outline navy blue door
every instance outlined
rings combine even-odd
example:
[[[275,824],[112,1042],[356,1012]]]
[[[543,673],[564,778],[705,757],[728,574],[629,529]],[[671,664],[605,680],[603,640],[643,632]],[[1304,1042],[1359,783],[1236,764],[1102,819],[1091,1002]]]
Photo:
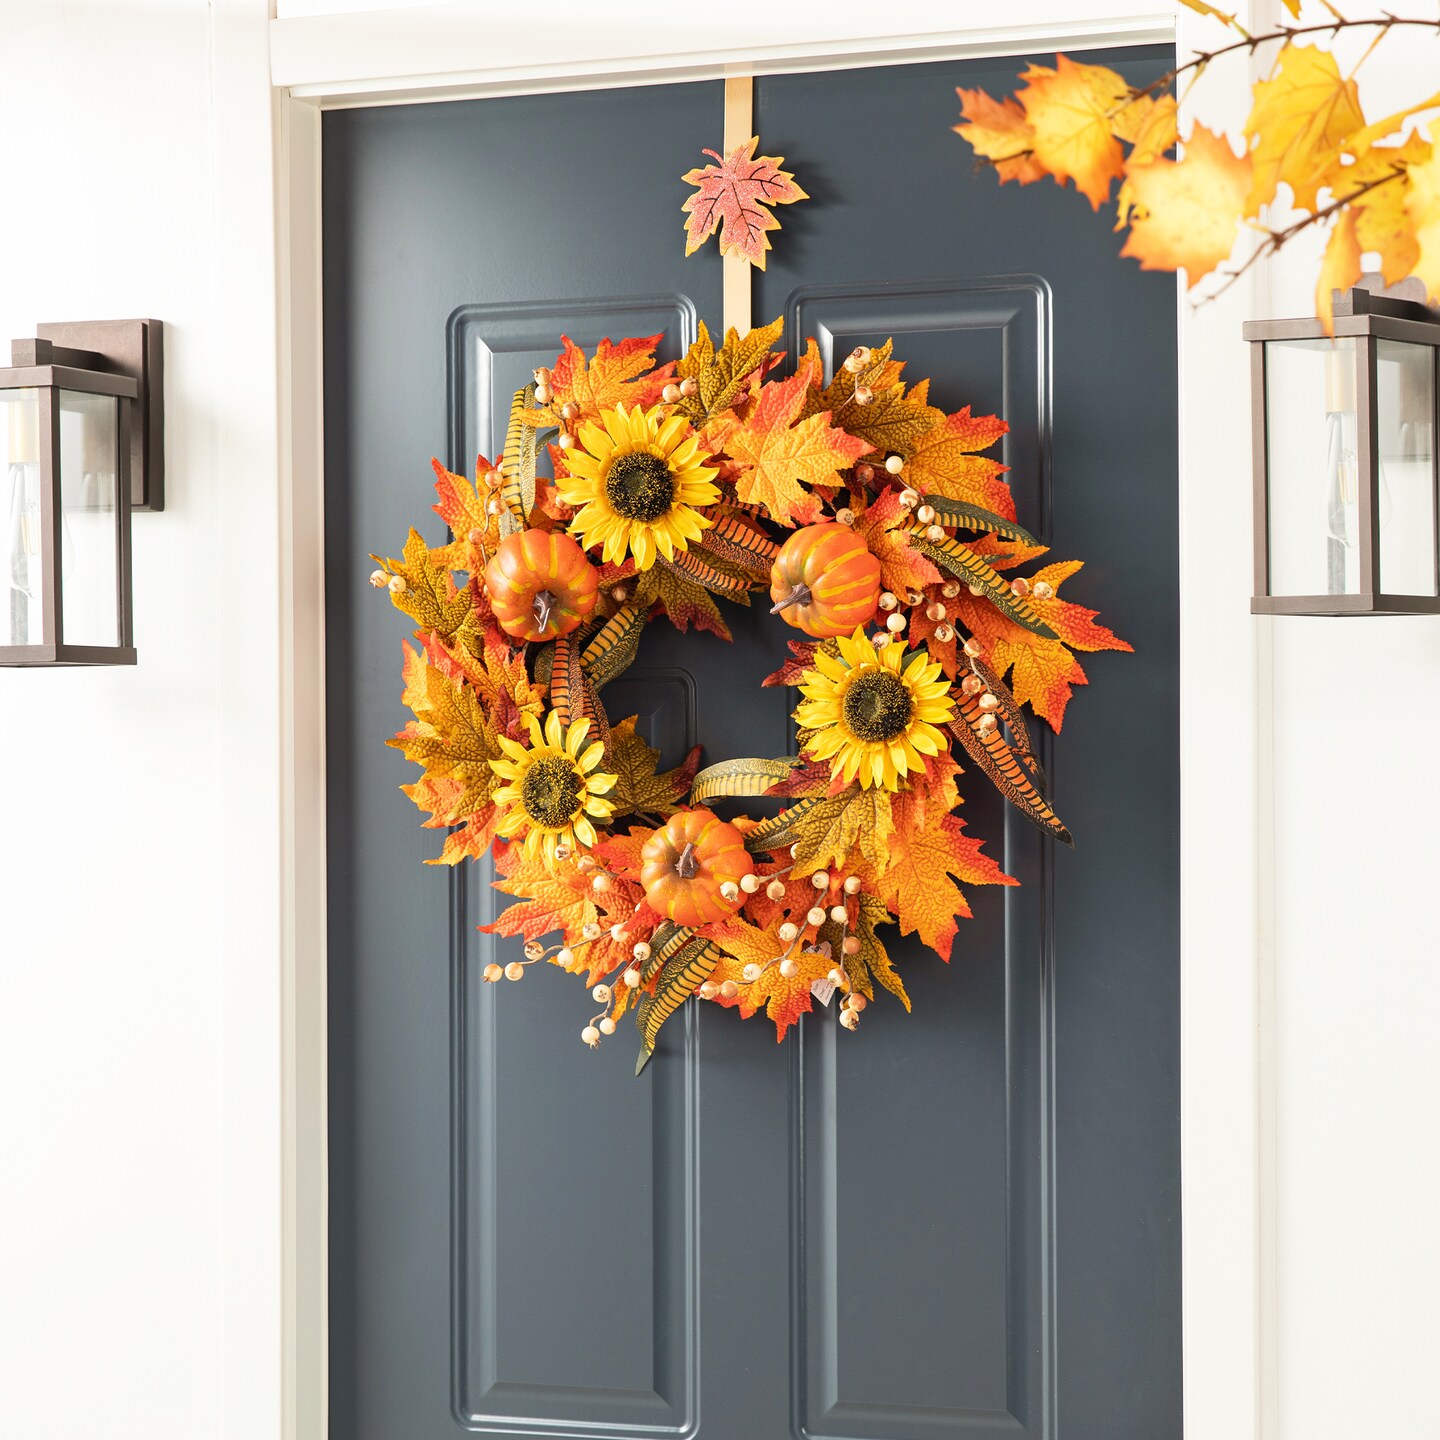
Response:
[[[510,393],[569,334],[580,343],[663,331],[667,358],[721,316],[721,269],[713,248],[684,259],[678,178],[721,133],[720,83],[337,112],[325,116],[331,1111],[331,1430],[337,1440],[455,1440],[457,1436],[861,1440],[1172,1440],[1179,1435],[1177,644],[1174,283],[1116,259],[1116,239],[1082,200],[1051,185],[1000,189],[953,133],[956,84],[1006,91],[1026,61],[1024,57],[759,79],[755,119],[766,153],[783,153],[813,198],[789,209],[753,301],[757,323],[785,313],[791,338],[815,334],[828,358],[893,335],[913,374],[934,376],[933,402],[1002,412],[1021,519],[1086,564],[1083,597],[1136,646],[1136,655],[1086,657],[1090,676],[1048,757],[1054,796],[1079,848],[1057,853],[981,784],[967,786],[966,815],[1024,887],[978,894],[950,965],[897,941],[915,1014],[877,1004],[855,1038],[808,1021],[786,1042],[715,1007],[686,1006],[638,1081],[625,1043],[591,1054],[577,1044],[571,978],[538,966],[522,987],[481,986],[478,973],[505,943],[475,933],[497,903],[483,865],[452,873],[422,863],[438,846],[398,788],[411,768],[381,741],[400,727],[400,617],[368,590],[369,559],[428,511],[430,454],[463,469],[500,448]],[[611,715],[634,713],[670,763],[699,740],[712,758],[787,752],[789,695],[758,686],[783,653],[784,631],[759,610],[738,612],[734,644],[651,626],[636,665],[605,694]],[[1106,57],[1136,80],[1165,68],[1159,50]]]

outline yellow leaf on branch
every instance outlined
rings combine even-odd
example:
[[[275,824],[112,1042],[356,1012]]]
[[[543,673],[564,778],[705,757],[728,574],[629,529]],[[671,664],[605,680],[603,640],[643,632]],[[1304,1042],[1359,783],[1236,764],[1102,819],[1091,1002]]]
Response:
[[[1422,164],[1409,170],[1409,192],[1405,200],[1405,213],[1412,228],[1417,250],[1417,258],[1413,271],[1423,282],[1432,301],[1440,303],[1440,152],[1435,152]]]
[[[1254,104],[1243,133],[1250,144],[1254,171],[1242,214],[1252,216],[1275,199],[1280,183],[1289,184],[1297,207],[1315,210],[1318,193],[1344,139],[1366,125],[1355,80],[1342,77],[1334,54],[1316,47],[1287,44],[1280,50],[1271,78],[1254,85]]]
[[[1162,159],[1130,168],[1127,178],[1135,208],[1131,220],[1131,232],[1120,254],[1138,259],[1145,270],[1173,270],[1184,266],[1192,286],[1230,256],[1239,228],[1240,210],[1251,181],[1251,159],[1235,155],[1227,139],[1197,124],[1180,161]]]
[[[1362,277],[1362,249],[1356,238],[1357,218],[1355,210],[1345,210],[1332,230],[1323,256],[1316,291],[1316,312],[1329,332],[1333,319],[1333,291],[1348,289]]]

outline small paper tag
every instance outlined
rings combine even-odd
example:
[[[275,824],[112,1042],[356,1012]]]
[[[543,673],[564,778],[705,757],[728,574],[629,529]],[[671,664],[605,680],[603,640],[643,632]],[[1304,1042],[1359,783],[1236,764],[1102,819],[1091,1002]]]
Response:
[[[827,978],[817,978],[811,982],[811,994],[824,1005],[828,1006],[831,1002],[836,988]]]

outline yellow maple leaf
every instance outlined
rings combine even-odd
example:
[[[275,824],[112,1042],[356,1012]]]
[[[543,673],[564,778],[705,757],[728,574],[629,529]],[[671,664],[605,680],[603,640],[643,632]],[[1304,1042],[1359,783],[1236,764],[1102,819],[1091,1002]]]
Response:
[[[856,853],[876,867],[882,867],[888,859],[888,842],[893,826],[889,793],[880,789],[863,789],[857,785],[852,785],[836,795],[820,797],[795,823],[796,843],[794,848],[795,874],[802,876],[829,867],[841,869],[851,868]]]
[[[841,470],[850,467],[867,448],[866,442],[832,426],[826,412],[795,422],[810,382],[810,366],[803,364],[790,379],[766,384],[742,421],[731,414],[711,424],[701,436],[701,443],[712,450],[722,450],[742,467],[736,477],[736,493],[743,502],[763,505],[772,518],[783,524],[805,525],[820,518],[821,501],[812,487],[842,485]]]
[[[1138,259],[1145,270],[1186,269],[1191,287],[1230,256],[1238,232],[1241,210],[1251,177],[1251,158],[1235,155],[1225,137],[1197,124],[1179,162],[1161,158],[1127,170],[1135,210],[1131,218],[1131,232],[1120,254]]]
[[[957,87],[963,121],[951,128],[971,144],[976,153],[992,161],[1001,183],[1014,179],[1023,185],[1042,178],[1048,173],[1033,155],[1034,129],[1028,120],[1023,106],[1012,96],[998,101],[982,90]]]
[[[1243,133],[1251,146],[1253,173],[1242,213],[1251,217],[1275,198],[1280,183],[1289,183],[1297,207],[1314,210],[1320,189],[1344,139],[1366,125],[1355,81],[1341,76],[1335,56],[1330,51],[1287,43],[1280,51],[1270,78],[1254,85],[1254,104]]]
[[[701,747],[693,747],[682,766],[663,772],[658,771],[659,751],[649,746],[636,731],[637,716],[631,716],[610,727],[603,768],[616,776],[616,783],[607,795],[616,816],[641,813],[667,817],[675,813],[679,802],[688,791],[698,768]]]
[[[739,987],[735,1000],[719,1000],[721,1004],[738,1006],[743,1017],[749,1019],[764,1005],[767,1015],[776,1023],[777,1041],[783,1040],[786,1030],[813,1007],[811,985],[814,980],[824,978],[834,963],[833,959],[822,951],[802,949],[793,956],[797,964],[796,973],[788,978],[781,974],[779,964],[770,965],[755,982],[745,982],[736,961],[715,969],[711,980],[734,979]]]
[[[1318,315],[1328,333],[1333,333],[1333,300],[1335,291],[1347,289],[1358,281],[1363,273],[1362,248],[1357,239],[1357,210],[1348,207],[1340,215],[1331,232],[1323,257],[1317,281],[1315,301]]]
[[[733,916],[701,928],[699,933],[712,940],[728,955],[740,961],[742,966],[746,963],[766,964],[785,949],[777,937],[737,916]]]
[[[1132,149],[1126,160],[1126,177],[1123,181],[1117,199],[1117,216],[1114,228],[1118,232],[1128,224],[1134,201],[1133,185],[1128,175],[1131,168],[1152,163],[1167,155],[1178,143],[1178,112],[1175,96],[1167,94],[1152,102],[1134,129]]]
[[[1436,151],[1424,163],[1409,169],[1409,192],[1405,199],[1404,209],[1413,233],[1417,249],[1417,257],[1413,271],[1423,282],[1432,301],[1440,303],[1440,151]]]
[[[1123,173],[1123,150],[1113,131],[1112,120],[1125,108],[1133,93],[1125,79],[1107,67],[1081,64],[1059,54],[1055,69],[1032,64],[1020,77],[1027,85],[1016,94],[1033,132],[1033,158],[1061,182],[1070,178],[1096,209],[1108,198],[1111,182]]]

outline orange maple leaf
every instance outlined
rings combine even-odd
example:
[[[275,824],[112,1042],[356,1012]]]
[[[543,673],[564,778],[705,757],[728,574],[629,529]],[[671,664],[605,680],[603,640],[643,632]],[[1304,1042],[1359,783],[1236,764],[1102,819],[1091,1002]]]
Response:
[[[698,188],[684,203],[687,257],[697,250],[720,228],[719,247],[722,255],[737,253],[764,271],[770,243],[767,232],[782,228],[769,207],[810,198],[795,182],[793,175],[780,169],[784,157],[754,156],[759,136],[754,136],[725,157],[710,149],[703,151],[718,163],[688,171],[681,179]]]
[[[1016,512],[1008,484],[999,478],[1009,467],[980,453],[994,444],[1009,431],[1008,423],[994,415],[974,416],[969,405],[942,420],[918,439],[904,464],[903,479],[909,487],[926,494],[937,494],[992,511],[1007,519],[1014,519]]]
[[[1011,687],[1018,703],[1028,704],[1058,732],[1074,686],[1089,682],[1072,649],[1090,652],[1105,650],[1131,651],[1133,647],[1094,621],[1097,612],[1058,598],[1037,599],[1032,592],[1028,601],[1059,638],[1041,637],[1014,624],[985,599],[972,597],[963,591],[953,602],[956,618],[985,646],[987,663],[1002,677],[1011,670]],[[1044,582],[1057,589],[1066,578],[1081,568],[1083,561],[1054,562],[1031,577],[1032,583]]]
[[[796,974],[788,978],[782,975],[778,964],[769,966],[757,981],[747,982],[743,979],[743,962],[726,953],[710,978],[719,983],[733,979],[739,991],[733,999],[716,998],[721,1005],[738,1008],[743,1018],[750,1019],[763,1005],[769,1018],[776,1023],[777,1041],[782,1041],[788,1028],[813,1009],[812,982],[825,977],[836,961],[821,951],[801,949],[793,957],[797,963]]]
[[[598,420],[602,411],[613,411],[617,404],[649,407],[660,400],[664,387],[674,379],[674,361],[655,367],[654,351],[664,337],[657,335],[628,338],[615,345],[607,338],[601,339],[591,359],[568,336],[562,335],[562,352],[552,368],[550,404],[522,412],[525,424],[539,428],[559,425],[562,406],[572,402],[579,411],[578,419]]]
[[[436,478],[437,503],[431,508],[450,528],[453,538],[449,544],[431,550],[430,554],[435,563],[450,569],[479,573],[500,539],[500,517],[487,513],[485,498],[465,477],[451,472],[437,459],[431,459]],[[477,460],[476,476],[493,468],[482,454]]]
[[[1062,182],[1070,178],[1096,209],[1108,198],[1111,182],[1123,174],[1123,152],[1111,124],[1133,93],[1122,76],[1103,66],[1079,64],[1060,54],[1054,69],[1032,64],[1020,77],[1027,85],[1016,94],[1033,132],[1033,160]]]
[[[815,486],[838,487],[842,482],[840,471],[849,467],[868,449],[866,442],[832,426],[828,410],[794,423],[804,403],[811,376],[809,364],[803,364],[789,380],[765,383],[742,421],[731,412],[712,423],[701,435],[702,446],[723,451],[749,470],[736,473],[737,495],[742,502],[763,505],[773,519],[783,524],[804,525],[820,519],[821,499],[812,491]]]
[[[521,846],[496,843],[492,852],[499,877],[493,884],[495,889],[519,898],[488,924],[478,927],[482,932],[533,939],[560,931],[572,952],[571,973],[588,970],[590,985],[626,966],[632,958],[633,936],[617,941],[610,936],[611,925],[633,923],[645,893],[638,884],[620,875],[612,875],[610,888],[602,894],[593,890],[591,874],[578,871],[570,861],[547,866],[542,857],[525,857]],[[584,941],[583,930],[588,923],[600,926],[599,939]]]
[[[884,589],[902,595],[909,589],[922,589],[941,580],[940,572],[932,562],[909,546],[909,530],[913,523],[912,514],[900,504],[899,492],[888,486],[885,491],[855,515],[854,529],[864,540],[881,565],[881,583]]]
[[[953,126],[953,130],[969,142],[978,154],[992,161],[1001,183],[1014,179],[1023,185],[1043,178],[1048,172],[1033,156],[1034,129],[1028,120],[1023,106],[1013,97],[996,100],[983,90],[956,87],[964,123]]]
[[[968,884],[1018,885],[1019,881],[1007,875],[993,859],[981,853],[982,841],[963,835],[963,822],[951,813],[929,814],[922,791],[897,793],[892,802],[896,828],[891,845],[891,862],[879,879],[880,895],[896,915],[902,934],[916,934],[948,962],[959,918],[970,918],[973,912],[952,877]]]
[[[1191,287],[1231,255],[1251,177],[1251,157],[1235,155],[1227,139],[1197,124],[1179,162],[1162,158],[1128,169],[1127,178],[1134,206],[1130,233],[1120,254],[1139,259],[1143,270],[1172,270],[1185,267]]]

